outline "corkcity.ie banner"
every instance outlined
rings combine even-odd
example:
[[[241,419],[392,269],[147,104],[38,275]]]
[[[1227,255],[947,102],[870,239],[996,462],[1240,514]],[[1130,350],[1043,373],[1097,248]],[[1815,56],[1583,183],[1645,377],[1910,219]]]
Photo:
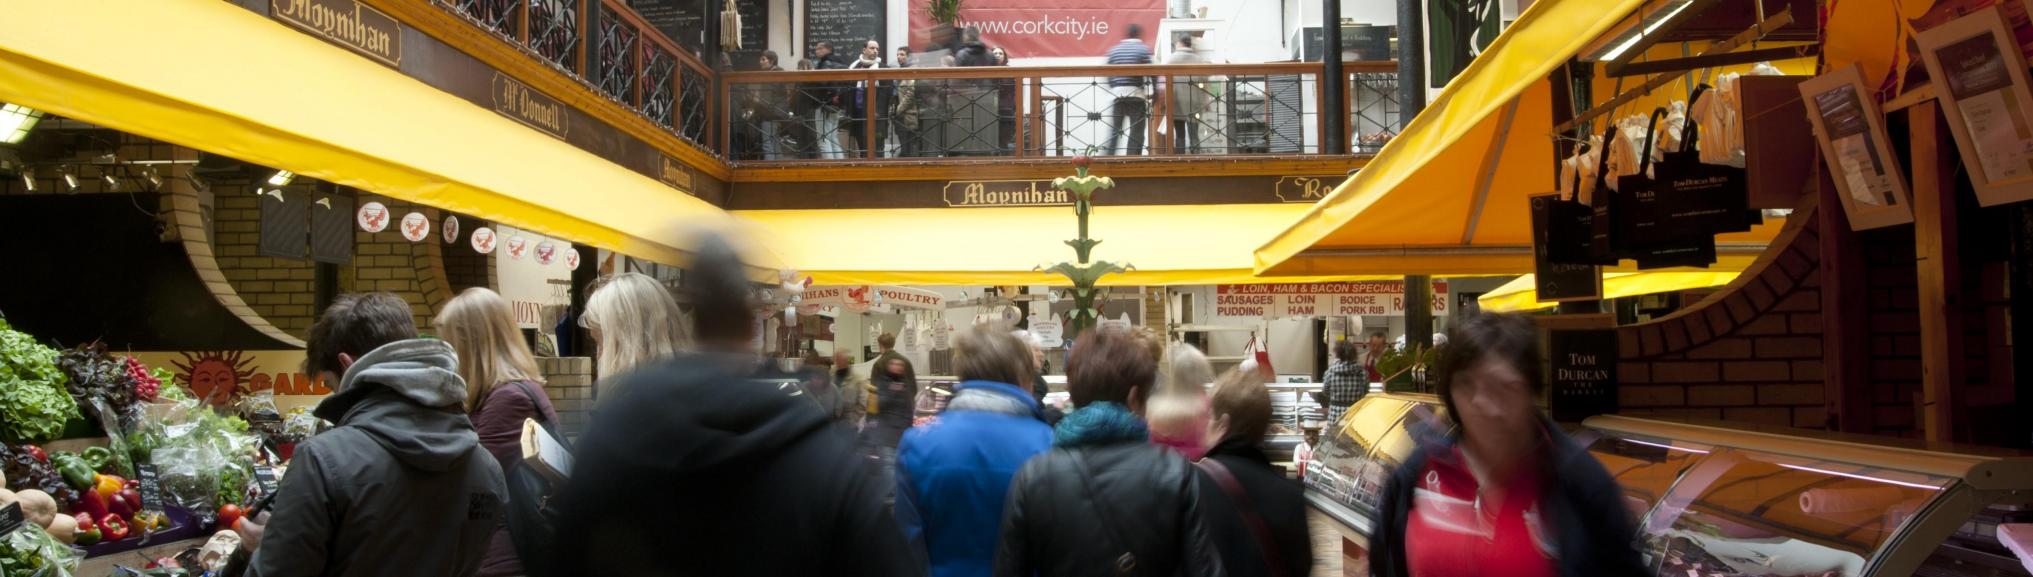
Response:
[[[1134,22],[1144,28],[1143,41],[1155,48],[1157,27],[1165,12],[1165,0],[966,0],[960,9],[956,28],[977,27],[981,29],[984,43],[991,47],[1002,47],[1012,59],[1046,57],[1100,57],[1121,40],[1128,26]],[[909,12],[913,46],[923,50],[929,46],[929,33],[934,24],[926,8],[929,0],[912,0]]]

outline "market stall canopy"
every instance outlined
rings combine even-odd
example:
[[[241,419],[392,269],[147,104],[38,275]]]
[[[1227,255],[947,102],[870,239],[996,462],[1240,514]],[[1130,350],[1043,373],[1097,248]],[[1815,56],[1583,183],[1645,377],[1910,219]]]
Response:
[[[410,78],[379,63],[224,2],[213,0],[153,0],[146,2],[67,1],[10,3],[0,30],[0,99],[111,128],[220,154],[399,199],[416,202],[658,262],[682,265],[695,228],[725,218],[725,213],[707,203]],[[747,251],[750,264],[774,269],[773,257],[760,249]]]
[[[1612,272],[1603,274],[1603,300],[1727,285],[1740,275],[1738,271],[1676,271],[1634,272]],[[1556,307],[1558,302],[1541,302],[1535,289],[1536,275],[1526,274],[1478,298],[1481,309],[1487,312],[1519,312],[1543,310]]]
[[[1551,111],[1554,104],[1548,75],[1641,4],[1643,0],[1539,0],[1500,36],[1365,167],[1255,251],[1254,270],[1264,276],[1343,274],[1520,274],[1532,271],[1529,196],[1555,191]],[[1776,221],[1751,232],[1718,237],[1724,267],[1743,268],[1780,229]]]
[[[812,278],[818,285],[1068,285],[1066,278],[1034,269],[1075,258],[1065,241],[1077,236],[1075,215],[1071,206],[965,209],[863,209],[736,211],[732,213],[755,225],[751,236],[770,239],[786,266]],[[1107,286],[1321,282],[1372,278],[1355,276],[1257,278],[1251,271],[1250,247],[1303,212],[1305,204],[1247,204],[1214,206],[1096,206],[1091,218],[1090,235],[1103,241],[1095,248],[1093,259],[1136,266],[1134,271],[1103,277],[1100,284]]]

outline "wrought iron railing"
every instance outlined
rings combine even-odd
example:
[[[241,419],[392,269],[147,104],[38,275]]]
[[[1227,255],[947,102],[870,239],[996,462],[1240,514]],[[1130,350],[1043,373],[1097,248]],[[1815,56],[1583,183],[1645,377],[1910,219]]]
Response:
[[[621,0],[439,0],[438,4],[508,42],[521,47],[562,72],[703,149],[717,152],[716,102],[709,98],[716,75],[694,54],[682,48],[647,23]]]
[[[1375,85],[1350,93],[1353,102],[1322,108],[1319,63],[1276,63],[1249,65],[1174,65],[1055,67],[996,67],[748,72],[726,74],[727,156],[738,161],[779,161],[1002,156],[1145,155],[1340,154],[1349,150],[1321,150],[1324,115],[1351,109],[1350,133],[1367,134],[1390,122],[1394,105],[1374,102]],[[1394,63],[1350,62],[1351,82],[1394,83]]]

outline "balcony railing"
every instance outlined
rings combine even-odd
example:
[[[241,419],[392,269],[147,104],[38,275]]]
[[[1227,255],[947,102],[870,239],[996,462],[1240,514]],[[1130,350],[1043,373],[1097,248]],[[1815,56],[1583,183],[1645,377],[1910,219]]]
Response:
[[[1318,63],[1045,67],[983,67],[718,73],[649,25],[622,0],[436,0],[438,4],[696,146],[739,163],[904,158],[1037,157],[1081,154],[1154,156],[1375,153],[1399,126],[1394,62],[1345,62],[1344,99],[1323,106],[1322,66]],[[1322,150],[1325,115],[1345,115],[1343,148]]]
[[[1349,113],[1348,136],[1388,133],[1395,124],[1395,64],[1388,62],[1349,62],[1347,101],[1322,109],[1319,63],[1228,65],[928,68],[727,73],[727,156],[737,161],[774,161],[903,158],[1061,156],[1079,154],[1138,155],[1346,154],[1349,150],[1321,151],[1322,114]]]
[[[636,112],[653,123],[706,150],[717,151],[716,102],[708,97],[717,76],[695,55],[683,49],[648,24],[621,0],[439,0],[438,4],[519,47],[563,73]]]

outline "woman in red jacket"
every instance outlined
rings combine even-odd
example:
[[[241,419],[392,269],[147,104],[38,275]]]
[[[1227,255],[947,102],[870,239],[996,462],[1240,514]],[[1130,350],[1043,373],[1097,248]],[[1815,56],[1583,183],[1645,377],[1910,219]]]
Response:
[[[470,288],[449,302],[433,323],[438,334],[458,352],[460,374],[468,387],[467,408],[480,443],[505,470],[520,459],[520,438],[526,418],[556,424],[556,414],[543,389],[541,373],[514,320],[510,304],[498,294],[485,288]],[[515,551],[507,526],[496,531],[479,568],[478,577],[507,577],[526,573]]]

